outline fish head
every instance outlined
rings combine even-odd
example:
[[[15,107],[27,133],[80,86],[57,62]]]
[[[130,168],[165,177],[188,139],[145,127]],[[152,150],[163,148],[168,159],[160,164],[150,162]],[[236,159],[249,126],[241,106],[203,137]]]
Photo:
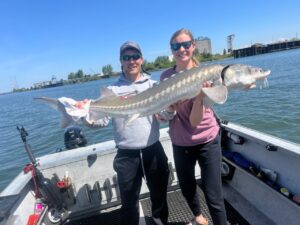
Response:
[[[228,87],[226,88],[233,89],[241,88],[250,89],[256,87],[256,82],[259,81],[265,81],[265,84],[267,84],[266,80],[268,75],[270,75],[271,71],[262,69],[262,68],[239,64],[234,64],[225,69],[224,74],[224,85]]]

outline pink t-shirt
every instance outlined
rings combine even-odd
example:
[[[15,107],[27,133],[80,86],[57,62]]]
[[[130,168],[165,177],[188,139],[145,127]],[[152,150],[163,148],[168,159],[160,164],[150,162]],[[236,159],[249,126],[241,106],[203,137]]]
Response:
[[[182,103],[177,111],[176,115],[170,122],[170,136],[173,144],[180,146],[192,146],[209,142],[214,139],[217,135],[219,131],[219,126],[213,112],[212,108],[205,108],[203,118],[200,124],[195,127],[191,126],[189,119],[190,114],[192,109],[194,99],[186,101]],[[161,74],[161,80],[169,77],[173,74],[176,73],[174,69],[172,67]]]

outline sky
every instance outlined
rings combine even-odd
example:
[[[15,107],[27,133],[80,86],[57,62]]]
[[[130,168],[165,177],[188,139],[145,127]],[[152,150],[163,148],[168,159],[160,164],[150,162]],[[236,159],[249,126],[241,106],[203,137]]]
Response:
[[[100,73],[103,66],[111,64],[113,71],[120,71],[119,48],[125,41],[130,40],[137,42],[141,46],[144,58],[149,62],[153,62],[157,57],[170,55],[169,40],[173,33],[180,28],[190,29],[195,37],[205,36],[211,39],[213,53],[222,53],[227,47],[227,36],[234,33],[233,48],[235,49],[247,47],[255,43],[261,43],[266,44],[285,39],[300,38],[300,1],[296,0],[274,1],[254,0],[201,0],[176,1],[172,0],[155,0],[151,1],[135,0],[125,1],[101,0],[0,0],[0,93],[9,92],[14,88],[29,88],[35,83],[50,80],[54,76],[58,79],[67,79],[69,73],[76,72],[80,69],[86,74]]]

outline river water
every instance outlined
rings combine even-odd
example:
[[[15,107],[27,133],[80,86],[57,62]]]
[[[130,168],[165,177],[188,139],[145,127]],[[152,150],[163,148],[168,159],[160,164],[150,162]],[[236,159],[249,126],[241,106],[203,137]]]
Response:
[[[215,109],[218,115],[223,119],[243,125],[293,142],[300,143],[300,49],[292,50],[273,53],[237,59],[229,59],[212,63],[220,63],[224,64],[239,63],[247,64],[264,68],[272,71],[268,80],[269,84],[269,89],[262,89],[258,88],[248,91],[234,91],[230,92],[228,101],[223,105],[216,105]],[[59,127],[60,114],[54,110],[43,104],[38,103],[34,98],[44,96],[55,98],[64,96],[76,99],[92,98],[94,99],[98,97],[100,93],[100,87],[109,85],[117,79],[116,76],[111,78],[85,83],[39,90],[28,92],[0,95],[0,192],[21,171],[25,164],[29,163],[29,159],[26,154],[18,132],[16,128],[17,125],[23,125],[29,134],[28,141],[32,147],[35,156],[37,157],[54,152],[58,149],[64,147],[64,130]],[[90,144],[112,139],[112,130],[110,125],[108,127],[98,130],[83,127],[83,131]],[[152,72],[152,77],[158,80],[161,72],[162,71]]]

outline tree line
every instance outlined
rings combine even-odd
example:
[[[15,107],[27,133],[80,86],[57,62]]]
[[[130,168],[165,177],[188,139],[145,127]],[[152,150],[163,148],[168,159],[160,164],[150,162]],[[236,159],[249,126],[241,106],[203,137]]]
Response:
[[[96,80],[112,76],[120,75],[121,71],[115,72],[111,64],[107,64],[109,65],[104,65],[101,70],[103,74],[84,74],[84,73],[80,68],[77,72],[73,73],[73,72],[68,75],[68,80],[64,81],[67,83],[72,83],[88,81]],[[175,61],[170,59],[168,56],[159,56],[153,61],[155,62],[148,62],[145,58],[144,61],[143,66],[144,70],[148,71],[152,71],[159,70],[172,67],[175,65]],[[194,57],[200,62],[203,62],[217,60],[229,57],[233,56],[231,54],[227,54],[225,48],[222,55],[220,54],[200,53],[197,48],[194,53]]]
[[[107,78],[107,77],[120,75],[121,71],[114,71],[114,70],[111,64],[107,64],[107,65],[102,66],[101,71],[103,73],[85,74],[82,69],[80,69],[76,72],[72,72],[68,74],[67,79],[68,80],[60,80],[65,84],[71,84],[90,81],[98,80],[103,78]],[[155,62],[148,62],[145,58],[144,60],[143,67],[145,71],[149,71],[149,72],[163,69],[172,67],[176,64],[174,60],[170,60],[170,57],[166,56],[159,56],[153,61]],[[229,57],[233,57],[232,56],[231,54],[227,54],[225,48],[222,55],[220,54],[215,54],[215,55],[208,53],[200,53],[197,48],[194,52],[194,57],[200,62],[210,61],[217,60]],[[19,89],[14,89],[13,92],[27,91],[32,89],[30,88],[21,88]]]

